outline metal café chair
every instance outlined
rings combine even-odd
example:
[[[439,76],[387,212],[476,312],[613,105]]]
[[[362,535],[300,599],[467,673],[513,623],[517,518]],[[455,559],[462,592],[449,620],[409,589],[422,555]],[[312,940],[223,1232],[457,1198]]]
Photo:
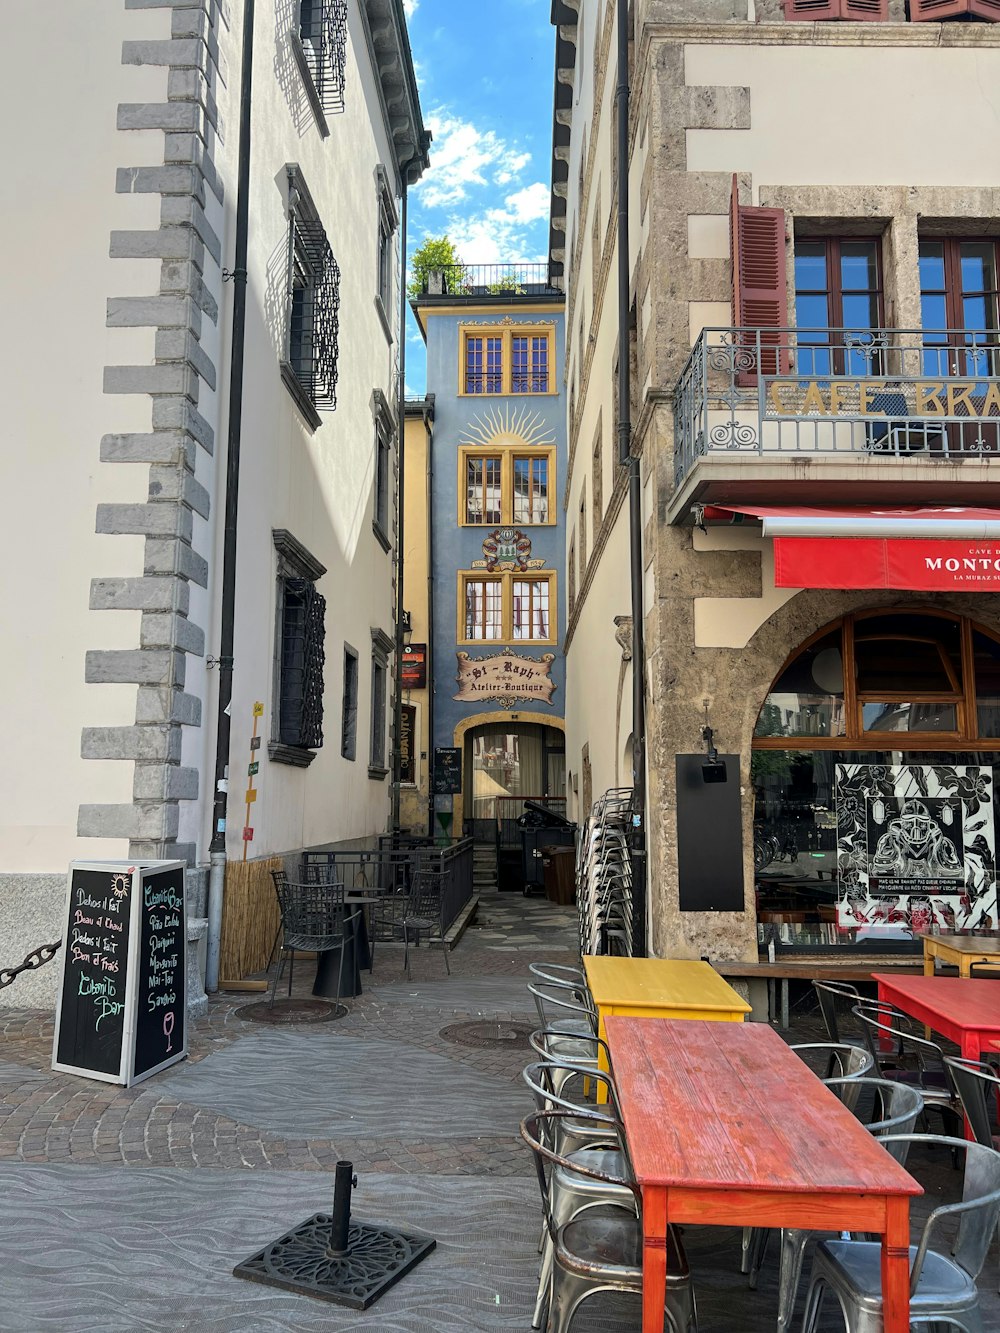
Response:
[[[846,982],[813,980],[812,984],[816,994],[821,1017],[829,1040],[838,1044],[851,1039],[841,1035],[838,1001],[848,1000],[851,1006],[863,1000],[857,986]],[[864,1044],[864,1038],[859,1034],[854,1044]]]
[[[528,991],[532,995],[541,1024],[546,1028],[556,1026],[568,1033],[586,1037],[597,1035],[597,1016],[589,1000],[589,994],[582,1000],[569,995],[565,987],[548,982],[536,981],[528,984]]]
[[[946,1147],[954,1153],[966,1154],[962,1202],[935,1207],[924,1225],[918,1244],[910,1247],[910,1323],[922,1326],[941,1324],[970,1333],[985,1333],[976,1281],[982,1269],[1000,1214],[1000,1152],[980,1144],[946,1136],[912,1135],[883,1137],[884,1147],[904,1137],[909,1144]],[[813,1262],[802,1333],[816,1333],[826,1292],[832,1291],[839,1301],[848,1333],[883,1333],[880,1242],[825,1239],[819,1243]],[[946,1254],[930,1246],[936,1230],[944,1219],[958,1219],[957,1233]]]
[[[852,1009],[860,1021],[870,1051],[880,1065],[882,1077],[917,1087],[923,1098],[926,1108],[932,1108],[940,1114],[945,1125],[956,1135],[963,1134],[963,1120],[961,1104],[944,1064],[944,1053],[937,1044],[916,1033],[914,1021],[906,1014],[890,1005],[875,1001],[863,1001]],[[880,1041],[885,1043],[887,1049],[881,1049]]]
[[[280,939],[280,951],[290,953],[288,992],[290,998],[293,984],[294,956],[296,951],[312,951],[318,953],[340,950],[337,990],[339,995],[342,987],[346,932],[354,922],[355,914],[345,915],[343,885],[290,881],[284,871],[272,870],[272,877],[278,902],[281,919],[275,947]],[[273,1007],[277,985],[285,964],[281,958],[272,983],[269,1007]]]
[[[613,1081],[606,1074],[556,1061],[542,1061],[528,1066],[523,1072],[523,1078],[532,1094],[537,1111],[562,1110],[568,1117],[553,1124],[549,1146],[576,1164],[582,1163],[600,1171],[616,1175],[627,1174],[627,1161]],[[549,1194],[553,1212],[560,1225],[585,1208],[601,1203],[612,1203],[632,1207],[632,1196],[615,1187],[583,1182],[556,1169],[551,1173]],[[541,1259],[532,1328],[541,1328],[548,1302],[552,1270],[552,1247],[547,1228],[543,1225],[538,1247]],[[598,1108],[587,1098],[590,1086],[605,1088],[608,1105]]]
[[[991,1096],[995,1105],[1000,1105],[1000,1077],[994,1067],[983,1062],[960,1057],[944,1056],[944,1064],[963,1108],[976,1142],[1000,1150],[1000,1134],[994,1134],[990,1108]]]
[[[553,1256],[549,1303],[548,1333],[569,1333],[576,1313],[583,1303],[601,1291],[627,1291],[641,1296],[643,1252],[640,1191],[630,1172],[620,1175],[565,1157],[549,1146],[550,1136],[566,1112],[554,1110],[534,1113],[521,1122],[521,1137],[533,1153],[540,1189],[544,1218]],[[697,1333],[696,1307],[688,1264],[679,1233],[674,1227],[668,1228],[666,1318],[670,1333]],[[576,1177],[582,1190],[589,1184],[616,1189],[630,1199],[628,1206],[596,1202],[561,1224],[556,1218],[550,1199],[550,1177],[557,1170],[566,1181]]]
[[[429,947],[433,931],[441,927],[441,910],[440,895],[437,887],[424,872],[417,870],[412,877],[402,913],[401,926],[404,945],[404,963],[407,979],[411,979],[409,952],[411,938],[415,941],[415,947],[419,948],[421,935],[426,935]],[[442,934],[440,940],[447,973],[450,977],[449,944]]]
[[[881,1140],[887,1135],[902,1136],[911,1135],[923,1106],[919,1092],[907,1085],[877,1078],[848,1078],[826,1080],[827,1086],[839,1096],[847,1092],[854,1094],[854,1114],[865,1123],[870,1133]],[[783,1227],[780,1232],[779,1281],[777,1330],[786,1333],[790,1328],[806,1250],[810,1242],[821,1237],[821,1232]],[[763,1242],[753,1254],[750,1287],[755,1288],[757,1275],[765,1257],[770,1230],[762,1228]],[[909,1144],[908,1139],[904,1137],[885,1143],[888,1152],[904,1166]],[[857,1108],[862,1095],[872,1094],[870,1118],[860,1116]]]
[[[789,1046],[809,1065],[809,1057],[826,1057],[827,1074],[818,1077],[835,1077],[839,1085],[834,1090],[839,1099],[851,1110],[855,1110],[860,1091],[852,1092],[851,1085],[874,1068],[874,1060],[866,1050],[845,1044],[829,1043],[810,1043]],[[755,1290],[771,1230],[765,1227],[743,1227],[741,1257],[741,1272],[749,1274],[749,1287]]]

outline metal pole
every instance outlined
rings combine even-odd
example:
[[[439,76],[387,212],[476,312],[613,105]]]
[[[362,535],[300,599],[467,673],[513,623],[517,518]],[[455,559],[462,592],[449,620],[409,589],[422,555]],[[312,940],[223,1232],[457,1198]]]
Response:
[[[395,624],[393,742],[391,809],[391,829],[397,835],[400,830],[401,777],[402,671],[404,606],[405,458],[405,381],[406,347],[406,311],[407,307],[406,274],[408,192],[408,174],[413,163],[413,159],[402,169],[400,222],[401,246],[399,305],[397,408],[397,433],[396,598]],[[411,736],[411,747],[415,738]]]
[[[235,245],[231,367],[230,371],[220,646],[218,659],[219,685],[215,779],[208,901],[206,989],[211,992],[218,990],[223,900],[226,859],[226,821],[233,671],[238,510],[246,313],[251,142],[251,107],[255,0],[244,0],[240,117]]]
[[[334,1199],[331,1226],[329,1253],[333,1255],[342,1255],[348,1252],[351,1208],[351,1192],[356,1183],[352,1161],[338,1160],[335,1167]]]
[[[642,488],[639,459],[631,451],[631,328],[629,222],[629,96],[628,66],[629,30],[628,0],[617,0],[617,49],[618,75],[616,92],[618,177],[617,222],[618,278],[618,388],[619,412],[617,427],[619,463],[629,468],[630,577],[633,645],[632,660],[633,700],[633,786],[636,813],[632,839],[633,949],[640,956],[646,955],[646,926],[647,866],[645,820],[646,796],[645,665],[644,636],[644,579],[642,533]]]

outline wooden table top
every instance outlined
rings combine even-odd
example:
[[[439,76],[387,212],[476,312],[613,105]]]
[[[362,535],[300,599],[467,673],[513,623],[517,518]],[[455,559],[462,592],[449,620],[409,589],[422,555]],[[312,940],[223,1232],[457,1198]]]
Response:
[[[610,1016],[607,1021],[608,1039],[633,1168],[640,1184],[723,1190],[920,1195],[922,1188],[768,1025]]]
[[[986,955],[1000,955],[1000,936],[986,936],[943,934],[926,934],[922,937],[925,943],[939,944],[959,954]]]
[[[607,956],[584,956],[583,961],[591,994],[598,1008],[616,1005],[683,1010],[751,1012],[751,1006],[707,963],[697,960],[669,960]]]
[[[907,999],[920,1004],[924,1010],[941,1016],[956,1026],[1000,1032],[1000,980],[943,976],[902,976],[875,972],[872,978],[903,1001],[898,1006],[905,1009]]]

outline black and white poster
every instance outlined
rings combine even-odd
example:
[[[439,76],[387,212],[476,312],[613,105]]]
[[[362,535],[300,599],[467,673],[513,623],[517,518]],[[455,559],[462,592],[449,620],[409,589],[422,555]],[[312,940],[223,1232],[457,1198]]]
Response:
[[[901,936],[928,930],[987,929],[997,925],[996,842],[993,769],[976,765],[919,765],[837,764],[836,771],[838,925],[874,935]]]

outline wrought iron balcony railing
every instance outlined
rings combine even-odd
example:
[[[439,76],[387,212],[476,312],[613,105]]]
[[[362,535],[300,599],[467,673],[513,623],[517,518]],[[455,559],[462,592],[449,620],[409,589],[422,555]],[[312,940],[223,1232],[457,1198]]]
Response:
[[[675,389],[675,475],[678,486],[700,458],[722,454],[859,455],[921,456],[943,458],[1000,455],[1000,335],[998,331],[885,329],[866,330],[713,328],[702,331]]]
[[[443,266],[429,272],[423,284],[423,295],[471,298],[494,296],[533,296],[562,294],[554,284],[548,263],[512,263],[478,265],[458,264]]]

